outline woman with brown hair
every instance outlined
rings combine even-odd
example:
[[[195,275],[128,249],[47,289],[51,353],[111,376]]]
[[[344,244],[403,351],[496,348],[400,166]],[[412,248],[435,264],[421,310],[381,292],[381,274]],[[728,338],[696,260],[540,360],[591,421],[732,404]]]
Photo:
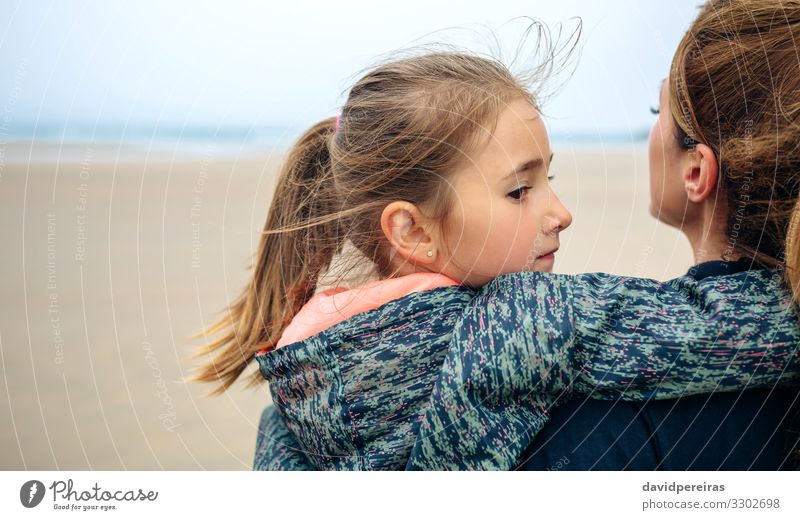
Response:
[[[686,275],[696,280],[726,277],[732,273],[761,272],[786,273],[787,285],[798,300],[800,283],[800,208],[797,204],[800,180],[800,2],[768,0],[717,0],[706,3],[677,47],[668,79],[662,85],[657,119],[650,136],[651,213],[660,220],[683,231],[693,248],[696,263]],[[525,468],[542,470],[557,465],[570,469],[777,469],[797,466],[798,428],[791,423],[800,415],[800,397],[796,390],[771,388],[640,403],[574,400],[553,413],[553,418],[525,455]],[[758,308],[741,308],[742,313],[766,311]]]

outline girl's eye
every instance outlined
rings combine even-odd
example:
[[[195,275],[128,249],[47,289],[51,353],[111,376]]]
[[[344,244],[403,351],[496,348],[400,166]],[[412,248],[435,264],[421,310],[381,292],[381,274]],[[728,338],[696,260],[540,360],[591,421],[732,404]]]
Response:
[[[655,115],[658,115],[660,112],[659,108],[655,107],[650,107],[650,112]]]
[[[530,188],[526,186],[521,186],[507,195],[516,200],[521,200]]]

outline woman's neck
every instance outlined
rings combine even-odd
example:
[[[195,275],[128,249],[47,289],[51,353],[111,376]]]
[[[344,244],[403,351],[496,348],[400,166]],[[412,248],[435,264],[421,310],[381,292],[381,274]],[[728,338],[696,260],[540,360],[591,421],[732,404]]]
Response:
[[[695,222],[687,222],[680,228],[689,241],[693,252],[695,264],[716,260],[732,260],[733,252],[726,233],[726,212],[718,203],[716,208],[708,204],[700,213]]]

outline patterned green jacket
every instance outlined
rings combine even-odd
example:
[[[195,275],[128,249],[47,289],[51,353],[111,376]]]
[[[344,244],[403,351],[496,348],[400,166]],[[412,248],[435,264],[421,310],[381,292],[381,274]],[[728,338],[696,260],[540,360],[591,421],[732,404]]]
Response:
[[[697,281],[687,276],[664,282],[602,274],[558,275],[543,273],[514,273],[500,276],[477,292],[462,286],[439,288],[409,295],[335,325],[317,335],[256,357],[262,374],[269,381],[274,403],[261,415],[254,469],[511,469],[548,418],[548,410],[577,392],[599,399],[665,399],[691,394],[779,385],[800,385],[800,332],[794,306],[782,286],[779,274],[762,269]]]

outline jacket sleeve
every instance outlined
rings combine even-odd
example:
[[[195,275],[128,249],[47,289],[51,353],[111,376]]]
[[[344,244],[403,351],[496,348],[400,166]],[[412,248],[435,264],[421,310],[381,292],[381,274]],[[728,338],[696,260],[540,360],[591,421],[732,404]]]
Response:
[[[253,470],[271,471],[286,470],[315,470],[299,446],[296,439],[286,427],[283,419],[279,414],[274,405],[268,405],[262,413],[257,436],[256,447],[253,465]]]
[[[717,277],[700,282],[687,276],[666,282],[596,273],[579,275],[573,278],[573,308],[575,323],[574,391],[597,398],[613,399],[619,396],[628,400],[667,399],[685,395],[775,386],[780,380],[781,385],[796,384],[798,377],[798,345],[800,341],[795,310],[778,276],[765,270],[754,270],[734,276]]]
[[[573,321],[571,279],[528,276],[533,272],[500,276],[482,289],[467,305],[463,315],[454,328],[449,350],[432,393],[430,404],[420,424],[419,432],[406,469],[510,469],[546,421],[550,400],[569,393],[573,367],[575,327]]]
[[[544,273],[515,273],[501,276],[483,288],[469,304],[454,329],[451,344],[409,460],[408,469],[511,469],[548,418],[548,410],[577,391],[601,399],[622,395],[624,399],[673,398],[685,394],[773,385],[781,378],[797,378],[797,321],[775,302],[765,302],[762,290],[745,291],[745,302],[732,303],[730,281],[720,282],[720,287],[692,285],[688,279],[671,284],[649,280],[607,275],[552,275]],[[741,318],[746,309],[774,317],[758,326]],[[768,346],[769,327],[785,320],[778,342],[773,335]],[[727,321],[729,314],[740,317],[733,325]]]

